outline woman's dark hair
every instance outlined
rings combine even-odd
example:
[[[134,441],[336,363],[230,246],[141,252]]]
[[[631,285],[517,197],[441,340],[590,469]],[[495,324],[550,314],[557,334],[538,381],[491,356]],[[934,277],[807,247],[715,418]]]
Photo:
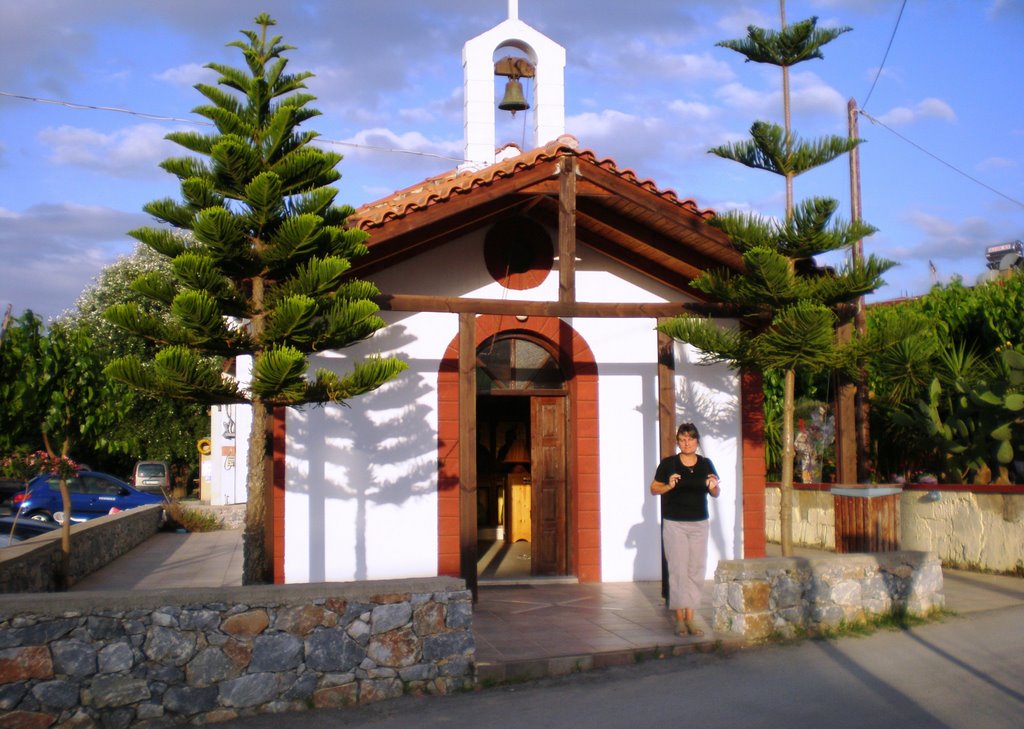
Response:
[[[693,423],[683,423],[677,428],[676,439],[685,434],[690,435],[699,442],[700,438],[699,431]]]

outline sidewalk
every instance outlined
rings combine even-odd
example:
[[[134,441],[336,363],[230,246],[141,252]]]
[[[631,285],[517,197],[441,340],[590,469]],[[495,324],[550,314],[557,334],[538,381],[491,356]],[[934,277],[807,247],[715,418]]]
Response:
[[[478,679],[484,682],[536,678],[613,665],[633,664],[640,658],[711,649],[730,637],[713,633],[710,628],[713,616],[711,597],[712,582],[707,582],[698,615],[706,634],[701,637],[681,637],[674,635],[672,617],[662,601],[659,582],[571,584],[539,581],[532,584],[482,584],[474,612],[474,635],[476,643]],[[236,586],[242,583],[242,534],[241,530],[187,534],[161,532],[126,555],[73,586],[72,591]],[[944,569],[944,590],[947,608],[962,615],[1024,604],[1024,579]],[[799,554],[814,554],[814,550],[797,550]]]
[[[242,582],[243,561],[242,530],[222,530],[202,533],[159,532],[129,552],[76,583],[70,591],[150,589],[163,589],[183,587],[211,587],[240,586]]]

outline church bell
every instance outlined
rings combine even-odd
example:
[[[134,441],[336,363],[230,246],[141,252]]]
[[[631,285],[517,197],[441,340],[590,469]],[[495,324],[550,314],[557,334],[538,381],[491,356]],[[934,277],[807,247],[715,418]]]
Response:
[[[530,108],[529,104],[526,101],[520,81],[514,77],[510,77],[507,82],[503,98],[499,104],[498,108],[505,111],[510,111],[514,117],[516,111],[524,111]]]

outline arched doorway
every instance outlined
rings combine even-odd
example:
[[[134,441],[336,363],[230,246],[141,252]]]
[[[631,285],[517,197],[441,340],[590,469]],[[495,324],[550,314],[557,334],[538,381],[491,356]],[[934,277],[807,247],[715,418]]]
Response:
[[[576,577],[581,582],[596,582],[601,580],[599,472],[598,371],[594,356],[584,339],[566,322],[554,317],[517,318],[511,330],[509,317],[479,314],[476,318],[476,336],[473,348],[474,356],[490,338],[500,334],[542,343],[548,353],[557,353],[558,366],[565,378],[565,394],[561,399],[568,412],[568,434],[565,445],[566,480],[568,493],[565,518],[568,544],[566,574]],[[465,488],[458,446],[469,435],[475,443],[478,415],[471,423],[460,420],[459,337],[449,343],[438,370],[438,575],[461,576],[475,583],[477,574],[468,575],[463,562],[463,531],[460,514],[467,513],[462,501],[471,497],[478,507],[474,471],[471,489]],[[477,523],[472,523],[473,542],[477,537]],[[541,397],[540,393],[532,392],[527,397]]]
[[[481,580],[569,574],[568,505],[569,496],[568,463],[568,386],[555,348],[543,339],[524,332],[501,332],[486,339],[476,348],[477,407],[477,522],[479,542],[478,576]]]

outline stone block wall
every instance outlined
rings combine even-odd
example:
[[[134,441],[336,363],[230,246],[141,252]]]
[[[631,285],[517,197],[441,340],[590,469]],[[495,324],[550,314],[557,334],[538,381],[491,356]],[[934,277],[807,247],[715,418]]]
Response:
[[[901,503],[902,526],[901,530],[902,548],[932,551],[946,564],[965,568],[1020,573],[1024,570],[1024,493],[977,493],[969,491],[938,491],[908,490],[903,493]]]
[[[734,635],[749,640],[761,640],[776,635],[790,637],[804,632],[815,633],[823,629],[897,611],[923,615],[944,605],[942,565],[933,553],[901,551],[873,554],[841,554],[817,558],[781,557],[744,560],[721,560],[716,570],[713,597],[715,631]]]
[[[943,563],[965,568],[998,572],[1019,572],[1024,569],[1024,493],[972,491],[970,487],[936,487],[933,491],[917,485],[905,489],[900,498],[900,539],[902,549],[934,552]],[[833,497],[827,486],[820,489],[797,488],[794,492],[793,522],[793,541],[794,545],[835,550],[835,522]],[[766,488],[766,535],[769,542],[780,542],[780,491],[777,486]]]
[[[475,647],[472,631],[472,598],[463,581],[452,578],[419,579],[336,584],[288,585],[199,590],[75,593],[74,604],[31,595],[0,597],[0,714],[6,714],[6,726],[94,725],[108,727],[164,726],[182,723],[203,724],[256,714],[366,703],[411,692],[444,693],[473,686]]]
[[[798,545],[829,550],[835,550],[835,520],[833,495],[827,488],[823,490],[794,489],[792,524],[793,528],[793,543]],[[781,539],[780,511],[781,501],[780,489],[776,487],[768,487],[765,492],[766,500],[766,537],[769,542],[779,543]]]
[[[72,525],[71,538],[69,586],[129,551],[157,533],[161,526],[164,516],[163,506],[152,505],[125,511]],[[58,571],[60,567],[60,530],[31,539],[0,550],[0,594],[35,592],[49,592],[59,589]]]

